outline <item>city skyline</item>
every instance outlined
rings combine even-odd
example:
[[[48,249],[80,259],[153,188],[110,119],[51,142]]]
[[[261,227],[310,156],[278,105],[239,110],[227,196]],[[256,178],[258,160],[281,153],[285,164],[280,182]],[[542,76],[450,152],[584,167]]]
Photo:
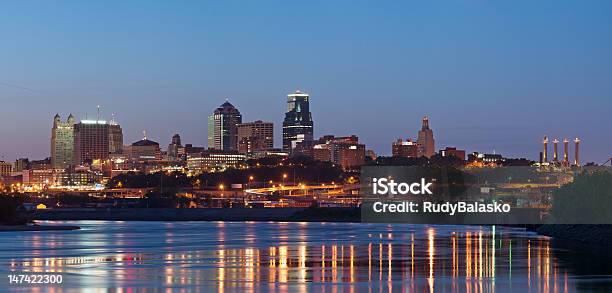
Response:
[[[426,130],[429,134],[428,143],[424,142],[420,142],[414,146],[419,146],[418,154],[415,156],[424,156],[428,157],[449,148],[456,148],[456,145],[434,146],[433,142],[434,138],[433,130],[429,126],[429,116],[423,116],[421,120],[421,127],[414,136],[405,136],[406,140],[416,143],[423,138],[421,137]],[[67,126],[71,120],[75,127],[79,124],[100,124],[118,128],[120,133],[121,146],[108,145],[111,147],[118,148],[129,147],[131,143],[129,141],[123,142],[123,135],[121,132],[121,127],[115,119],[115,113],[112,114],[112,119],[109,121],[105,120],[103,116],[100,116],[100,106],[98,105],[97,109],[98,113],[95,119],[91,119],[86,116],[82,119],[76,120],[71,112],[67,119],[68,124],[65,123],[61,124]],[[539,158],[533,158],[526,155],[508,158],[526,158],[534,161],[557,162],[557,149],[556,142],[553,149],[548,150],[554,146],[548,144],[548,136],[544,136],[544,141],[540,141],[544,143],[544,150],[539,153]],[[208,118],[209,126],[207,130],[207,142],[200,146],[210,149],[218,149],[218,148],[210,145],[211,132],[210,125],[210,119],[221,110],[224,106],[229,105],[229,107],[238,113],[240,119],[242,116],[237,108],[230,104],[228,98],[226,98],[225,103],[215,109]],[[16,160],[21,158],[38,159],[51,158],[53,163],[53,157],[52,153],[54,149],[56,128],[60,120],[61,115],[57,112],[53,119],[51,135],[51,151],[48,157],[36,158],[25,156],[21,156],[15,159]],[[396,144],[401,142],[404,137],[400,137],[398,141],[393,141],[389,143],[390,151],[387,153],[383,153],[375,152],[379,156],[395,156],[395,150]],[[492,152],[477,150],[462,149],[464,152],[473,153],[485,153],[500,154],[494,148]],[[260,120],[254,121],[241,121],[244,123],[236,123],[236,126],[257,123],[266,123],[273,124],[270,122],[264,122]],[[172,143],[180,133],[175,133],[169,140],[170,143],[167,149],[163,148],[160,150],[164,151],[169,150],[170,146]],[[576,157],[578,154],[577,146],[573,146],[574,157],[572,158],[574,165],[578,162]],[[140,139],[134,140],[135,144],[142,140],[143,134],[145,140],[147,139],[146,130],[143,130]],[[274,149],[282,149],[283,145],[281,140],[281,145],[277,142],[273,144]],[[333,136],[339,134],[328,134],[317,135],[321,139],[325,139],[325,136]],[[569,149],[564,145],[564,160],[569,159],[566,156]],[[551,159],[549,154],[547,157],[548,152],[554,152],[555,156],[555,159]],[[302,94],[299,90],[287,96],[291,97],[296,94]],[[581,142],[577,136],[573,142],[577,141]],[[109,152],[110,155],[116,153],[115,151]],[[564,142],[566,142],[568,138],[563,138]],[[583,161],[579,161],[583,164],[588,162]],[[554,140],[558,143],[559,142],[556,137]],[[236,141],[236,149],[239,143]],[[283,127],[281,125],[281,132],[283,131]],[[316,137],[311,139],[319,140]],[[367,149],[372,149],[366,145]],[[271,149],[269,146],[265,149]],[[273,125],[268,126],[273,128]],[[597,164],[599,162],[592,162]],[[304,96],[308,96],[306,93]],[[350,135],[355,135],[354,133]]]
[[[44,3],[7,3],[0,13],[0,32],[13,41],[0,48],[0,60],[4,69],[0,74],[0,100],[4,109],[0,119],[0,159],[11,161],[19,157],[42,158],[48,156],[49,121],[58,111],[64,118],[72,111],[76,118],[95,117],[95,105],[100,104],[107,120],[114,112],[124,128],[126,143],[138,140],[143,130],[165,147],[174,133],[180,133],[183,142],[206,146],[206,116],[228,96],[236,107],[243,109],[244,121],[264,120],[275,123],[275,147],[279,147],[286,95],[298,89],[309,92],[316,137],[327,134],[344,135],[356,134],[368,147],[383,155],[391,153],[390,143],[401,137],[415,139],[422,115],[430,116],[438,150],[452,145],[468,151],[497,152],[509,157],[524,157],[537,160],[542,137],[581,139],[581,161],[600,163],[609,158],[612,139],[605,134],[612,120],[607,112],[612,102],[612,60],[606,56],[612,49],[612,19],[606,14],[612,4],[605,2],[576,3],[560,1],[543,1],[536,3],[499,4],[459,2],[441,7],[425,3],[389,3],[372,7],[364,3],[345,2],[300,4],[278,3],[241,4],[185,2],[182,6],[160,3],[112,3],[93,5],[70,2]],[[311,17],[305,22],[292,22],[295,10]],[[219,11],[232,11],[231,15],[215,16]],[[278,23],[292,24],[280,29]],[[288,47],[289,40],[300,44]]]

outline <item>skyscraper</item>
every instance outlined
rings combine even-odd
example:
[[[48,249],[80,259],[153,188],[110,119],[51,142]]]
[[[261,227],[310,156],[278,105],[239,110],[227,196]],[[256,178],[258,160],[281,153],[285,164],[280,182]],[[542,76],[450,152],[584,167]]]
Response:
[[[419,157],[424,156],[429,158],[435,154],[435,143],[434,139],[433,132],[429,127],[429,121],[426,115],[422,120],[422,128],[418,133],[418,137],[417,141],[418,145],[418,153]]]
[[[294,148],[296,143],[302,141],[312,141],[313,137],[313,124],[311,112],[309,110],[309,95],[301,92],[299,90],[294,93],[287,96],[287,111],[283,123],[283,150],[290,152]]]
[[[68,167],[73,164],[74,139],[73,134],[75,119],[71,113],[65,122],[61,122],[60,114],[55,114],[51,139],[51,164],[53,169],[63,169]]]
[[[242,117],[238,109],[237,109],[230,103],[227,101],[217,108],[209,118],[208,125],[208,148],[227,151],[233,151],[237,150],[238,139],[237,126],[238,124],[242,123]]]
[[[105,160],[109,158],[109,124],[101,120],[83,120],[79,123],[74,125],[74,163],[77,164],[91,163],[98,160],[101,161]]]

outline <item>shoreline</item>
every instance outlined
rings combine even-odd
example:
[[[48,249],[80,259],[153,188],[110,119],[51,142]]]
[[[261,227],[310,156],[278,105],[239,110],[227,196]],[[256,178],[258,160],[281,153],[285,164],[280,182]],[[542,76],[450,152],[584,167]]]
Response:
[[[15,225],[8,225],[0,224],[0,232],[11,232],[34,231],[69,231],[82,229],[78,226],[70,225],[43,225],[33,224],[29,225],[25,224]]]
[[[88,220],[129,221],[268,221],[291,222],[361,222],[360,208],[218,208],[196,209],[176,209],[154,208],[143,209],[137,208],[104,209],[88,208],[75,208],[73,209],[58,209],[36,210],[28,215],[34,220],[44,220],[65,221]]]
[[[72,221],[87,220],[122,221],[231,221],[235,222],[246,221],[308,222],[334,222],[361,223],[361,208],[334,207],[332,208],[218,208],[196,209],[175,209],[153,208],[146,209],[132,208],[108,209],[84,208],[35,210],[30,215],[33,220]],[[543,236],[548,236],[560,241],[571,242],[581,245],[594,246],[604,246],[609,247],[612,243],[612,225],[548,225],[502,225],[512,227],[520,227]],[[10,228],[0,225],[0,231],[35,231],[58,230],[70,230],[79,229],[72,226],[49,226],[21,225]]]

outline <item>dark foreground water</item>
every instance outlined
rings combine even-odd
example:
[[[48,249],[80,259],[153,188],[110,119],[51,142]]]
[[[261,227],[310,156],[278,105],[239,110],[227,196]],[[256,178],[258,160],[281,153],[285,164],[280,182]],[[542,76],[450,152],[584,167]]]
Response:
[[[80,221],[76,222],[48,222],[48,224],[74,224],[83,227],[78,231],[40,232],[0,232],[0,291],[71,292],[119,292],[268,291],[299,292],[314,291],[337,292],[388,292],[392,291],[437,292],[570,292],[580,290],[612,291],[612,265],[609,259],[579,248],[559,244],[546,237],[516,229],[502,227],[399,225],[331,223],[179,222],[121,222]],[[61,274],[62,285],[11,285],[7,276],[13,274]]]

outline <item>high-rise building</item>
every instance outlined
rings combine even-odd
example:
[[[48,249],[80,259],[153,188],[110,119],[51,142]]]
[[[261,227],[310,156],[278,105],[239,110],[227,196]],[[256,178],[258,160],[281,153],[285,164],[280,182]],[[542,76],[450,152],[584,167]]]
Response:
[[[418,144],[410,139],[408,139],[405,141],[401,140],[403,139],[399,139],[395,142],[393,142],[392,147],[392,156],[397,157],[403,157],[414,158],[418,157]]]
[[[273,123],[258,120],[253,122],[242,123],[237,125],[238,137],[238,150],[242,153],[249,153],[273,149]]]
[[[175,134],[172,138],[167,150],[167,155],[172,158],[178,158],[179,154],[179,148],[181,148],[182,147],[180,135],[179,134]]]
[[[227,151],[235,151],[238,147],[238,138],[237,125],[242,123],[242,116],[237,108],[227,101],[217,108],[209,118],[208,125],[208,148]]]
[[[56,169],[64,169],[73,164],[74,154],[74,131],[75,119],[71,113],[65,122],[62,122],[59,114],[56,114],[54,118],[51,139],[51,155],[52,167]]]
[[[74,163],[77,164],[92,163],[96,161],[103,161],[109,158],[109,137],[109,124],[102,120],[83,120],[79,123],[74,125]]]
[[[122,128],[112,119],[109,125],[109,154],[114,155],[119,155],[123,153],[123,137]]]
[[[287,111],[283,123],[283,150],[290,152],[295,147],[296,143],[303,141],[311,141],[313,138],[313,125],[312,116],[309,107],[309,95],[298,91],[287,96]]]
[[[433,133],[429,126],[429,121],[426,115],[422,120],[422,128],[418,133],[418,137],[417,141],[419,149],[418,148],[418,157],[424,156],[429,158],[435,154],[435,143]]]

